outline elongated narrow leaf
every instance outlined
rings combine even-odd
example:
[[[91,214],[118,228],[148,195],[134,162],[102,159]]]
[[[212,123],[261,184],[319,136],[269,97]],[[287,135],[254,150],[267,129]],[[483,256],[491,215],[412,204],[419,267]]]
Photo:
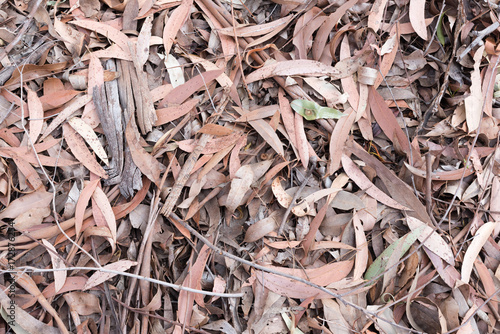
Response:
[[[55,247],[51,243],[44,239],[41,240],[43,244],[48,250],[51,259],[52,267],[55,269],[65,269],[66,267],[62,259],[59,255]],[[67,274],[67,270],[58,270],[54,272],[55,288],[55,293],[59,292],[64,285],[66,280]]]
[[[110,273],[106,272],[96,271],[87,281],[83,289],[84,291],[92,288],[100,284],[117,275],[116,273]],[[120,272],[124,272],[133,266],[137,265],[137,262],[132,261],[128,260],[121,260],[110,264],[103,267],[103,269]]]
[[[109,165],[109,163],[107,155],[97,136],[90,125],[89,125],[80,118],[76,117],[72,117],[68,122],[80,135],[94,151],[99,158],[107,165]]]
[[[113,211],[108,199],[106,195],[100,187],[96,187],[92,196],[103,215],[105,219],[107,226],[111,233],[113,241],[116,242],[116,233],[117,229],[116,222],[116,218]]]
[[[28,104],[30,121],[29,134],[30,139],[33,144],[35,143],[38,137],[41,132],[43,124],[43,116],[44,116],[42,104],[39,98],[35,92],[31,90],[28,90]]]
[[[78,161],[79,161],[88,169],[95,174],[103,178],[108,178],[107,174],[87,148],[83,139],[69,124],[63,124],[63,131],[64,137],[72,153]]]

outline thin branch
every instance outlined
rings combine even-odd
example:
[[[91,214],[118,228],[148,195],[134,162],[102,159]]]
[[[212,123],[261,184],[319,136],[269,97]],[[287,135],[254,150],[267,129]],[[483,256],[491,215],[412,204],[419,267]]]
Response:
[[[133,274],[131,273],[107,269],[103,267],[99,268],[87,267],[74,267],[45,269],[28,266],[16,267],[17,270],[0,270],[0,273],[17,273],[21,270],[26,272],[41,273],[60,271],[88,270],[92,270],[105,273],[124,276],[146,281],[163,286],[174,289],[178,291],[182,290],[203,295],[214,296],[228,298],[238,298],[243,297],[244,293],[220,293],[208,291],[194,289],[187,287],[170,283],[155,279]]]

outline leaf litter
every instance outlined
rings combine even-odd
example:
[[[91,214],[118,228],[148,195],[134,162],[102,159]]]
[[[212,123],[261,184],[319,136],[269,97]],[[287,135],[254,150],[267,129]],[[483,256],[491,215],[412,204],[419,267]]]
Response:
[[[231,1],[193,0],[148,2],[115,0],[54,2],[30,1],[3,2],[0,6],[3,28],[0,32],[0,197],[2,226],[0,296],[2,329],[18,332],[163,333],[352,333],[494,333],[500,328],[500,196],[499,139],[500,110],[499,37],[496,5],[472,2],[402,1]],[[10,322],[8,306],[12,305],[15,318]]]

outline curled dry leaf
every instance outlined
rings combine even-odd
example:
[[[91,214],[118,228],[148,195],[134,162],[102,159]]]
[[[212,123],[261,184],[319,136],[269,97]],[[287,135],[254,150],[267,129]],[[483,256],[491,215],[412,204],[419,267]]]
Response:
[[[292,209],[292,213],[300,217],[304,216],[309,214],[310,208],[314,207],[314,203],[315,203],[320,199],[326,196],[329,196],[337,193],[342,189],[338,188],[328,188],[326,189],[322,189],[315,192],[311,194],[305,198]]]
[[[303,299],[313,297],[318,299],[332,297],[329,294],[303,283],[270,273],[255,270],[255,275],[261,284],[268,289],[278,294],[292,298],[299,298]],[[325,265],[319,268],[311,269],[297,269],[273,267],[277,271],[285,273],[309,280],[313,283],[322,286],[326,286],[335,282],[339,281],[347,276],[351,270],[353,265],[353,261],[341,261]]]
[[[338,79],[342,77],[343,73],[335,68],[313,60],[296,60],[294,61],[282,61],[273,63],[256,70],[246,77],[247,84],[249,83],[275,76],[322,76],[326,75]]]
[[[262,162],[243,166],[239,168],[235,175],[235,178],[231,182],[231,187],[225,205],[230,213],[233,213],[239,205],[243,204],[246,199],[245,197],[250,189],[250,186],[255,182],[262,177],[272,164],[272,160],[267,160]]]
[[[277,62],[267,65],[256,70],[246,77],[247,83],[265,79],[275,76],[292,76],[296,75],[311,76],[320,76],[327,75],[333,77],[340,77],[341,75],[340,71],[335,68],[313,60],[300,59],[302,60],[292,60]]]
[[[91,101],[92,97],[91,95],[81,95],[72,100],[57,116],[44,131],[41,138],[42,140],[50,134],[60,125],[66,120],[75,112],[84,106]]]
[[[210,250],[205,244],[200,251],[198,257],[189,270],[188,274],[184,280],[183,285],[192,288],[197,289],[201,289],[201,281],[205,265],[210,254]],[[193,301],[196,300],[199,305],[203,307],[204,303],[202,298],[199,294],[196,298],[193,293],[187,292],[186,290],[182,290],[179,294],[179,302],[177,316],[179,322],[183,324],[190,324],[191,314],[193,310]],[[182,334],[182,330],[180,326],[176,326],[174,333]]]
[[[137,40],[137,60],[140,65],[144,66],[147,60],[149,55],[149,51],[151,35],[153,16],[147,16],[143,24]]]
[[[169,54],[174,41],[177,34],[186,20],[190,11],[191,7],[193,3],[193,0],[183,0],[180,6],[175,9],[169,17],[165,16],[166,20],[165,25],[163,31],[163,41],[165,49],[165,54]]]
[[[206,145],[202,153],[206,155],[217,153],[223,149],[233,145],[238,142],[238,141],[242,136],[242,132],[234,132],[226,136],[213,138],[206,144]],[[186,140],[177,142],[180,149],[184,151],[189,153],[193,152],[199,141],[195,140],[188,139],[190,140]]]
[[[295,141],[297,145],[296,149],[297,149],[301,162],[304,168],[307,169],[309,164],[309,159],[310,155],[308,141],[305,132],[304,124],[304,120],[302,116],[295,112],[294,123],[294,132],[296,136]]]
[[[353,275],[353,280],[356,280],[362,278],[363,274],[366,270],[369,256],[369,252],[367,240],[361,222],[357,213],[353,214],[353,225],[355,233],[356,245],[357,250],[356,254],[355,265]]]
[[[191,99],[177,106],[172,106],[165,108],[157,109],[156,111],[157,119],[155,125],[157,126],[171,122],[187,114],[199,103],[199,99]]]
[[[90,293],[86,293],[81,291],[75,291],[64,294],[64,298],[70,307],[71,310],[76,312],[80,315],[87,316],[93,314],[102,312],[99,299],[96,295]]]
[[[354,110],[352,109],[346,111],[345,115],[347,116],[340,119],[337,123],[332,133],[330,141],[330,161],[328,171],[329,174],[333,174],[335,172],[340,168],[340,164],[342,156],[342,152],[350,132],[355,119],[356,114]]]
[[[474,171],[472,167],[466,169],[462,168],[450,171],[434,172],[431,173],[431,179],[437,181],[448,181],[459,180],[463,177],[466,177],[472,174]],[[426,171],[416,168],[406,163],[405,165],[411,173],[415,175],[423,178],[427,177]]]
[[[398,123],[396,118],[393,113],[387,105],[381,95],[375,89],[372,85],[369,93],[369,101],[371,110],[374,117],[386,135],[393,143],[397,141],[403,151],[409,153],[410,149],[408,139]]]
[[[43,219],[49,216],[51,212],[51,208],[47,207],[39,207],[31,208],[22,213],[14,219],[14,227],[20,231],[24,231],[29,229],[34,226],[38,225],[42,223]]]
[[[273,21],[265,24],[252,25],[234,28],[232,27],[224,28],[217,31],[221,34],[233,37],[235,33],[239,37],[251,37],[264,35],[277,30],[279,31],[290,23],[294,16],[290,15]]]
[[[180,64],[176,58],[172,55],[168,54],[164,60],[165,66],[169,75],[170,81],[172,85],[173,89],[185,83],[184,74],[183,70]]]
[[[132,126],[132,122],[128,122],[125,134],[126,140],[130,148],[130,151],[133,161],[140,171],[150,179],[154,183],[159,186],[161,181],[160,174],[167,168],[162,164],[160,163],[140,145],[137,132]]]
[[[76,205],[75,214],[75,227],[77,236],[80,234],[84,219],[85,211],[89,201],[93,194],[101,179],[96,179],[85,184],[85,186],[81,192]]]
[[[483,111],[483,96],[481,84],[481,78],[480,69],[481,61],[483,56],[484,46],[481,46],[476,52],[474,56],[474,69],[471,75],[471,79],[472,83],[470,89],[471,93],[464,101],[465,105],[467,126],[469,132],[473,132],[479,127],[480,121],[482,117]]]
[[[110,25],[103,23],[91,20],[80,20],[76,21],[71,21],[71,24],[73,24],[86,29],[94,31],[102,35],[111,40],[119,46],[124,53],[130,56],[130,51],[128,45],[130,41],[128,37],[122,32],[118,30]]]
[[[287,208],[292,204],[292,196],[289,195],[284,189],[281,184],[281,180],[280,177],[277,177],[273,180],[272,185],[272,191],[278,202],[282,207]]]
[[[221,75],[225,71],[222,69],[218,70],[210,70],[206,72],[200,74],[194,77],[183,84],[177,87],[170,91],[168,95],[160,102],[160,107],[170,106],[171,104],[176,105],[182,104],[186,100],[197,91],[202,88],[207,87],[210,83]]]
[[[411,24],[416,32],[423,40],[427,40],[427,31],[425,21],[425,0],[410,0],[409,11],[410,15],[409,16]]]

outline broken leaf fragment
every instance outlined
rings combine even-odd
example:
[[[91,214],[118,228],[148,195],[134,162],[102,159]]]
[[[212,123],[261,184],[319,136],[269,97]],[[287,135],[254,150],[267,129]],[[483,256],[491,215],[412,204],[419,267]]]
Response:
[[[290,105],[295,111],[309,121],[319,119],[328,119],[326,118],[338,119],[344,116],[344,114],[338,110],[333,108],[326,107],[322,107],[317,103],[313,101],[298,99],[292,101]]]

